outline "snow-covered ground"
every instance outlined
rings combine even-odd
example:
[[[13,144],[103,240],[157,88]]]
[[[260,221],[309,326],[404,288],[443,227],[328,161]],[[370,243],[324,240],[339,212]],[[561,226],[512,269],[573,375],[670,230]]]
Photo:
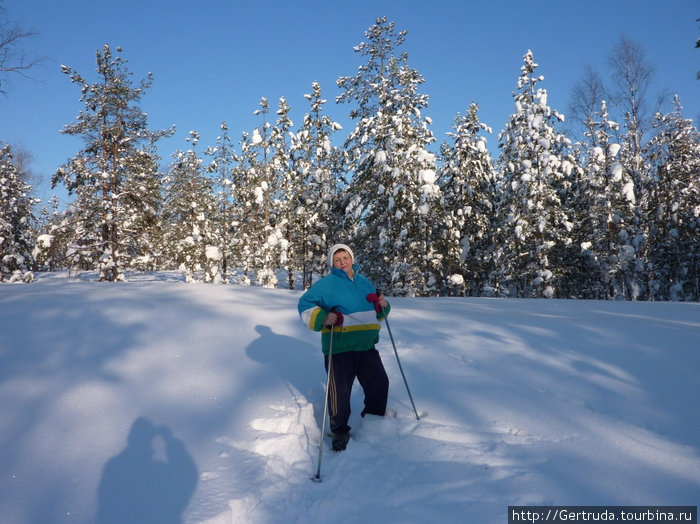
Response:
[[[40,275],[37,283],[0,286],[0,523],[9,524],[140,522],[231,523],[324,522],[444,522],[505,523],[508,505],[697,505],[700,501],[700,303],[668,303],[446,298],[392,299],[391,327],[421,420],[416,422],[385,327],[379,347],[391,381],[389,405],[395,417],[369,420],[360,418],[361,390],[354,390],[352,425],[355,436],[344,453],[332,453],[326,437],[320,484],[309,481],[316,471],[325,379],[318,335],[306,329],[297,316],[296,305],[301,292],[217,285],[186,285],[179,274],[140,276],[128,283],[110,284],[55,275]]]

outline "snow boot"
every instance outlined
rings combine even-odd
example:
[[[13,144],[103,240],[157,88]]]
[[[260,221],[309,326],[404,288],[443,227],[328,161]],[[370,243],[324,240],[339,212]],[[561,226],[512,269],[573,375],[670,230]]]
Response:
[[[344,433],[340,434],[333,435],[332,445],[332,449],[337,452],[345,450],[349,441],[350,437],[350,433]]]

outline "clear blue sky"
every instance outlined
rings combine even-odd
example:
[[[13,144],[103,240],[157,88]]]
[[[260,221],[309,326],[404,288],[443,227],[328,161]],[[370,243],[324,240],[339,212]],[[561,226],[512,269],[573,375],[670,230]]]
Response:
[[[680,95],[686,117],[700,120],[700,83],[695,76],[700,67],[700,50],[693,48],[700,33],[700,2],[696,0],[477,1],[467,0],[386,0],[314,1],[308,0],[253,2],[215,0],[4,0],[9,17],[39,35],[25,42],[26,51],[48,57],[44,64],[33,72],[37,82],[14,77],[8,95],[0,98],[0,141],[20,145],[35,156],[30,168],[41,178],[35,182],[36,195],[45,200],[52,194],[48,182],[57,167],[76,154],[81,143],[58,132],[82,111],[79,89],[60,70],[61,63],[70,66],[91,81],[95,80],[95,51],[105,43],[121,47],[136,81],[152,71],[155,83],[142,100],[142,109],[148,113],[150,129],[178,128],[174,137],[160,143],[159,151],[166,161],[177,148],[188,149],[185,137],[193,128],[202,135],[198,151],[214,143],[221,121],[226,119],[233,139],[261,124],[253,114],[263,96],[274,109],[282,95],[287,99],[295,126],[309,109],[303,94],[311,92],[311,82],[318,81],[327,100],[326,112],[343,126],[342,138],[353,125],[347,104],[334,104],[339,91],[335,83],[339,76],[353,75],[366,60],[353,50],[377,17],[385,15],[408,34],[403,49],[408,53],[409,63],[425,77],[422,92],[430,97],[425,115],[433,118],[432,132],[441,143],[459,111],[463,114],[472,100],[480,105],[480,119],[494,130],[488,144],[494,152],[498,135],[513,110],[512,96],[526,50],[532,49],[551,107],[566,115],[574,83],[581,78],[587,63],[605,75],[607,57],[623,35],[642,45],[649,61],[657,68],[655,91],[665,89]]]

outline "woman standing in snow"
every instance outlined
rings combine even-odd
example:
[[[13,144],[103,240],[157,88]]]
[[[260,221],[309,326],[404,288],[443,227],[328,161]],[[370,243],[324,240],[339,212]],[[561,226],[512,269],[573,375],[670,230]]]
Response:
[[[357,378],[365,394],[364,408],[361,415],[370,414],[384,417],[387,402],[389,382],[379,354],[375,347],[379,338],[380,322],[391,308],[383,296],[378,296],[370,282],[357,271],[352,250],[346,244],[335,244],[329,251],[330,273],[315,283],[299,300],[298,309],[301,318],[310,329],[322,332],[322,350],[325,356],[325,366],[328,371],[328,358],[332,328],[333,332],[332,363],[332,372],[328,378],[328,406],[334,451],[341,451],[346,448],[349,438],[350,395],[355,378]]]

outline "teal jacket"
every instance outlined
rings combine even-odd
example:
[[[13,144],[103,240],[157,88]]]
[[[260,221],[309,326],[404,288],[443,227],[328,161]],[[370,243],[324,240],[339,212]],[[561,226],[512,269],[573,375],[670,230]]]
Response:
[[[343,314],[343,325],[334,327],[333,338],[333,354],[351,351],[365,351],[373,348],[379,339],[380,321],[384,318],[382,314],[375,311],[373,303],[367,301],[367,295],[376,292],[369,280],[359,274],[357,266],[353,264],[354,274],[353,280],[341,269],[332,268],[330,274],[319,280],[303,294],[298,303],[298,312],[303,322],[311,329],[322,333],[322,349],[324,354],[328,355],[330,342],[330,328],[322,325],[327,314],[334,310]],[[388,303],[383,312],[388,315],[390,308]]]

